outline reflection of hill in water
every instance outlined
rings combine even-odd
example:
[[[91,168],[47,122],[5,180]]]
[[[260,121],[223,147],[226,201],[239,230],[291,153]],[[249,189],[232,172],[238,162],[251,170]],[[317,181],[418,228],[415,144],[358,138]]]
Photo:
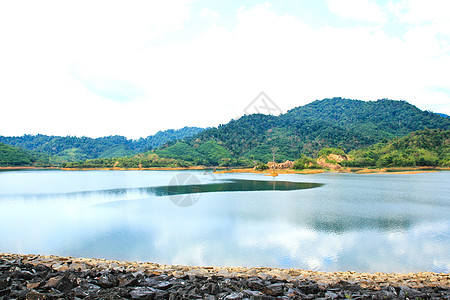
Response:
[[[115,205],[119,199],[126,199],[130,192],[139,194],[139,199],[145,199],[148,195],[165,196],[201,193],[230,192],[269,191],[290,191],[306,189],[311,189],[325,185],[320,183],[261,180],[227,179],[205,184],[199,184],[176,185],[169,185],[152,187],[122,188],[92,191],[70,192],[71,193],[20,195],[28,200],[47,199],[53,197],[81,198],[98,196],[103,197],[117,199],[112,201],[97,203],[96,206],[104,206]],[[411,226],[420,221],[412,216],[384,216],[378,215],[374,216],[360,215],[358,211],[347,212],[346,216],[333,214],[336,212],[330,202],[325,210],[317,207],[318,203],[313,207],[299,209],[290,209],[290,207],[284,207],[281,203],[278,207],[279,211],[276,215],[282,215],[285,219],[300,225],[322,232],[338,234],[343,234],[350,231],[355,231],[367,229],[371,230],[388,231],[399,231],[408,230]],[[269,219],[274,215],[273,207],[271,211],[251,210],[246,211],[247,217],[258,219],[262,216]],[[342,207],[336,207],[336,211],[342,209]]]
[[[314,219],[307,222],[307,226],[317,231],[334,233],[338,234],[342,234],[349,231],[356,231],[365,229],[385,231],[401,231],[409,229],[414,222],[413,222],[412,218],[400,217],[379,217],[373,218],[356,216],[352,216],[347,218],[323,219]]]
[[[94,195],[123,198],[130,192],[138,192],[142,194],[162,196],[178,195],[200,193],[226,192],[261,191],[289,191],[316,188],[324,185],[321,183],[296,182],[282,181],[247,180],[240,179],[229,179],[218,182],[203,184],[170,185],[151,187],[125,188],[110,189],[89,191],[84,191],[64,193],[40,194],[19,194],[13,196],[18,197],[32,199],[59,197],[64,196],[69,198],[93,196]]]
[[[319,183],[290,182],[286,181],[272,181],[250,180],[233,179],[222,182],[206,184],[182,185],[159,186],[159,187],[148,188],[148,190],[159,196],[176,195],[198,193],[225,192],[254,191],[284,191],[308,189],[319,187],[323,185]]]

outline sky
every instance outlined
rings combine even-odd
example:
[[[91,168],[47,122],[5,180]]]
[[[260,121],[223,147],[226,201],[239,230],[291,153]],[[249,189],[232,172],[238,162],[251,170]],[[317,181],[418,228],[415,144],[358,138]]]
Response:
[[[297,0],[249,1],[187,0],[144,1],[90,0],[64,1],[58,0],[0,1],[0,135],[44,134],[98,137],[110,135],[123,135],[129,138],[145,137],[158,131],[189,126],[210,127],[224,124],[249,112],[245,109],[263,92],[281,112],[324,98],[339,97],[369,101],[384,98],[407,101],[421,109],[450,114],[450,0]]]

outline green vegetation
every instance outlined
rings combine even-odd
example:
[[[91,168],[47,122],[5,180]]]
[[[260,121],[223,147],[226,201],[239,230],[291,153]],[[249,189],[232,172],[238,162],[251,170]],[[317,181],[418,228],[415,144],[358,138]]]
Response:
[[[271,148],[278,147],[276,158],[277,162],[299,158],[303,154],[313,157],[317,157],[319,150],[326,148],[338,148],[345,152],[365,147],[381,141],[403,136],[413,131],[428,129],[450,129],[450,118],[443,117],[431,112],[423,111],[405,101],[381,100],[370,102],[337,98],[311,102],[304,106],[295,108],[278,117],[269,115],[257,114],[245,116],[237,120],[232,120],[228,124],[206,130],[184,141],[195,148],[207,142],[214,141],[225,148],[234,157],[240,157],[263,162],[272,161]]]
[[[181,160],[188,161],[196,165],[204,165],[208,162],[205,156],[189,145],[183,142],[179,142],[175,144],[164,149],[158,150],[156,152],[160,157],[167,158],[177,159]]]
[[[401,138],[396,138],[389,142],[385,141],[365,148],[353,151],[349,153],[351,160],[341,162],[341,165],[351,167],[405,167],[428,166],[441,166],[450,167],[450,130],[444,130],[436,129],[432,130],[428,129],[411,133],[405,137]]]
[[[253,167],[253,163],[250,159],[242,157],[238,158],[233,157],[227,149],[220,145],[215,141],[211,140],[200,145],[196,145],[192,146],[185,142],[179,142],[165,148],[161,148],[155,152],[160,157],[176,159],[180,161],[184,161],[191,165],[218,166],[230,167],[235,166],[249,166]]]
[[[216,141],[211,140],[201,145],[196,150],[207,158],[209,164],[217,166],[218,165],[223,164],[229,161],[232,157],[231,153],[225,148],[222,146],[218,145]]]
[[[35,166],[48,166],[50,163],[48,157],[44,155],[42,155],[16,147],[0,143],[0,167],[7,167],[14,166],[12,167]]]
[[[121,136],[112,136],[94,139],[85,137],[62,137],[39,135],[25,135],[21,137],[0,137],[0,142],[18,146],[50,156],[47,160],[55,165],[63,163],[64,167],[100,168],[125,167],[129,168],[175,166],[193,166],[252,167],[272,161],[272,150],[276,148],[275,162],[279,163],[288,160],[295,160],[295,169],[314,168],[319,167],[313,157],[322,158],[327,163],[338,163],[329,154],[342,155],[351,151],[353,160],[339,163],[344,166],[369,167],[440,165],[445,166],[450,164],[447,138],[442,140],[441,133],[450,130],[450,118],[420,109],[404,101],[396,101],[384,99],[376,101],[364,101],[335,98],[313,102],[304,106],[295,108],[280,116],[275,116],[259,114],[247,115],[221,126],[204,130],[190,126],[179,130],[168,130],[144,139],[129,140]],[[37,159],[25,159],[13,163],[35,164]],[[410,132],[421,130],[405,138],[409,142],[401,142]]]
[[[163,167],[186,167],[191,165],[186,162],[168,158],[162,158],[157,155],[153,153],[143,153],[137,155],[125,157],[115,158],[106,158],[92,159],[80,162],[66,162],[62,163],[61,167],[66,168],[140,168]]]
[[[321,168],[317,163],[317,161],[316,160],[305,155],[301,155],[303,156],[299,159],[294,161],[294,163],[293,167],[295,170],[312,169],[317,169]]]
[[[111,136],[98,138],[78,137],[69,136],[63,137],[59,136],[35,135],[25,135],[18,137],[8,137],[0,136],[0,142],[33,151],[50,155],[55,163],[80,161],[88,159],[129,156],[135,154],[145,152],[158,147],[169,141],[181,140],[194,135],[205,129],[194,127],[185,127],[178,130],[171,130],[161,131],[154,135],[136,140],[131,140],[121,136]]]
[[[344,156],[346,156],[345,152],[341,149],[335,148],[323,148],[323,149],[319,151],[317,156],[320,157],[326,157],[331,154],[339,155]]]
[[[269,166],[266,164],[261,164],[257,165],[255,169],[258,171],[264,171],[269,169]]]

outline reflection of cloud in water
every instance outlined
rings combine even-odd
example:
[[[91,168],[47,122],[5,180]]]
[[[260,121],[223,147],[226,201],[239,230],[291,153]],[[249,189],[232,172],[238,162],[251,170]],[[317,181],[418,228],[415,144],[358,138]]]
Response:
[[[449,259],[450,231],[447,174],[428,174],[405,178],[399,175],[361,176],[342,174],[308,176],[280,175],[275,181],[278,185],[280,179],[325,182],[324,187],[266,192],[273,189],[273,182],[267,179],[260,191],[236,193],[238,186],[230,180],[209,182],[216,185],[180,187],[173,190],[166,187],[159,189],[161,195],[186,192],[203,192],[201,200],[188,209],[173,206],[168,197],[157,197],[154,192],[165,183],[159,180],[155,187],[141,187],[141,173],[127,173],[140,182],[130,181],[137,186],[114,189],[100,189],[96,191],[23,195],[0,195],[0,243],[4,251],[15,252],[107,257],[130,260],[147,260],[162,263],[216,265],[275,266],[326,270],[387,271],[404,272],[424,270],[446,272],[450,270]],[[242,182],[257,191],[253,180]],[[258,176],[238,174],[239,178],[254,179]],[[435,184],[435,176],[443,179]],[[167,182],[171,177],[164,175]],[[432,181],[422,180],[431,177]],[[213,193],[211,189],[222,192]]]

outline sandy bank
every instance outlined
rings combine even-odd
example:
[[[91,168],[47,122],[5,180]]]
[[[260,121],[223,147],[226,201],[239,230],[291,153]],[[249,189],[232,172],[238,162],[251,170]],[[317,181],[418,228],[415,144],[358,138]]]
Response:
[[[322,173],[325,171],[321,169],[302,170],[286,169],[280,169],[282,170],[275,169],[276,173],[281,174],[315,174]],[[259,171],[255,170],[252,168],[243,168],[241,169],[236,169],[224,170],[213,172],[218,174],[223,173],[248,173],[261,174],[270,175],[270,171],[267,170],[263,171]]]
[[[382,168],[378,169],[358,168],[344,168],[337,170],[311,169],[300,170],[288,169],[275,170],[276,173],[281,174],[307,174],[330,173],[342,173],[365,174],[414,174],[434,172],[445,171],[450,171],[450,168],[436,167],[419,167],[415,168]],[[244,168],[240,169],[234,169],[218,171],[214,173],[244,173],[265,174],[270,176],[270,172],[266,171],[257,171],[251,168]]]

